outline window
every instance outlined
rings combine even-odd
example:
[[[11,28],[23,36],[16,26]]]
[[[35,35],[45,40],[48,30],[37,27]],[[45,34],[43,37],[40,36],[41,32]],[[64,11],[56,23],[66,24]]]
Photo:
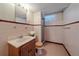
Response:
[[[56,16],[54,15],[47,15],[44,17],[46,26],[47,24],[51,24],[56,18]]]
[[[44,17],[45,19],[45,21],[51,21],[55,19],[55,15],[48,15]]]

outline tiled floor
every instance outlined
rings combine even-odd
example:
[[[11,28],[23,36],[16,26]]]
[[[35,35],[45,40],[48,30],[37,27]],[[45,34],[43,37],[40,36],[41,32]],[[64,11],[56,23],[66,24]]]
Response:
[[[52,43],[50,43],[46,42],[43,47],[43,48],[45,51],[44,52],[45,54],[43,55],[48,56],[68,56],[68,55],[63,46],[61,45],[56,44]]]

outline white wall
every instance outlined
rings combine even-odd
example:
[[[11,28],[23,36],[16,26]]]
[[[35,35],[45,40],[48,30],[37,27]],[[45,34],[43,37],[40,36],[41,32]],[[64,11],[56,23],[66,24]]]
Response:
[[[45,40],[53,42],[63,43],[63,27],[61,26],[51,26],[49,27],[45,27]],[[56,18],[55,19],[55,20],[50,23],[45,24],[48,25],[59,25],[63,24],[63,18],[62,13],[56,13],[58,14],[54,14]]]
[[[63,43],[63,32],[62,28],[63,30],[62,26],[54,26],[50,27],[45,27],[45,40],[48,41],[60,43]]]
[[[41,24],[41,12],[39,11],[40,12],[35,12],[34,15],[34,24]]]
[[[79,55],[79,23],[76,24],[68,25],[64,27],[64,35],[65,33],[64,37],[65,35],[64,42],[64,43],[66,47],[72,56],[73,55]],[[64,22],[65,24],[77,21],[79,21],[79,4],[72,4],[64,11],[63,16],[64,14]]]
[[[8,3],[0,3],[0,19],[5,20],[15,21],[15,5]]]
[[[76,56],[79,55],[79,51],[78,53],[79,49],[79,24],[74,24],[72,25],[65,26],[65,30],[64,28],[65,32],[64,30],[65,34],[64,43],[66,47],[70,53],[70,54],[74,56],[75,54]],[[68,30],[68,28],[69,28],[69,29]]]
[[[65,24],[70,23],[75,21],[79,21],[79,3],[72,3],[74,4],[70,4],[70,6],[65,10],[63,14],[64,16],[64,22]]]
[[[16,17],[16,22],[26,23],[27,20],[19,17]]]
[[[22,8],[24,7],[18,6],[16,3],[15,6],[15,18],[16,22],[19,22],[26,23],[26,12],[27,14],[26,9]]]
[[[26,15],[27,18],[26,23],[33,24],[34,24],[34,19],[32,18],[34,18],[33,14],[35,13],[31,12],[33,11],[27,10]]]
[[[37,24],[41,25],[41,12],[35,12],[34,15],[34,24],[39,25]],[[34,31],[35,31],[39,41],[41,41],[41,26],[34,26]]]

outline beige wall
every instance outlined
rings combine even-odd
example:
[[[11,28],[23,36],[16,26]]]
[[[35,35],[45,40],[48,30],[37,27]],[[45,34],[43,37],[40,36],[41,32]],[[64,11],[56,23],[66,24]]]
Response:
[[[64,37],[65,35],[64,42],[64,43],[66,47],[72,56],[73,55],[77,55],[75,56],[79,55],[79,51],[78,53],[79,49],[79,24],[78,23],[76,24],[68,25],[64,27],[64,35],[65,33]],[[65,24],[77,21],[79,21],[79,4],[72,4],[64,11],[63,16],[64,14],[64,22]]]
[[[41,25],[41,12],[35,12],[34,15],[34,24],[38,25],[39,23]],[[39,41],[41,41],[41,26],[35,26],[34,27],[34,31],[35,31]]]
[[[53,42],[63,43],[63,27],[61,26],[52,26],[50,27],[45,27],[45,40]],[[62,25],[63,23],[63,17],[62,13],[53,14],[55,15],[55,17],[54,21],[50,22],[49,24],[49,22],[45,25]]]
[[[7,55],[7,51],[8,53],[7,48],[7,41],[15,37],[18,37],[20,35],[27,35],[27,33],[33,29],[31,26],[28,26],[19,24],[15,24],[3,22],[0,22],[0,55]],[[16,25],[16,29],[15,27]],[[28,28],[25,28],[26,27]]]
[[[33,26],[34,28],[34,30],[36,34],[39,41],[43,40],[40,38],[42,38],[41,35],[41,26]]]
[[[31,31],[33,30],[33,27],[29,25],[25,25],[12,23],[2,22],[0,22],[0,55],[4,56],[2,55],[8,55],[8,48],[7,44],[8,40],[14,39],[14,37],[17,37],[21,35],[26,35]],[[14,5],[6,3],[2,4],[0,2],[0,19],[12,21],[15,21],[15,10]],[[30,18],[28,17],[27,17],[28,19]]]

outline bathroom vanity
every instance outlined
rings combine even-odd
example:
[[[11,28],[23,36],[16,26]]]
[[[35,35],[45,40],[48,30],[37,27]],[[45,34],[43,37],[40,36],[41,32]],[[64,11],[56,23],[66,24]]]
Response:
[[[22,39],[17,38],[19,39],[16,39],[8,41],[8,50],[9,56],[34,56],[35,54],[35,37],[25,36],[27,37],[23,37]]]

